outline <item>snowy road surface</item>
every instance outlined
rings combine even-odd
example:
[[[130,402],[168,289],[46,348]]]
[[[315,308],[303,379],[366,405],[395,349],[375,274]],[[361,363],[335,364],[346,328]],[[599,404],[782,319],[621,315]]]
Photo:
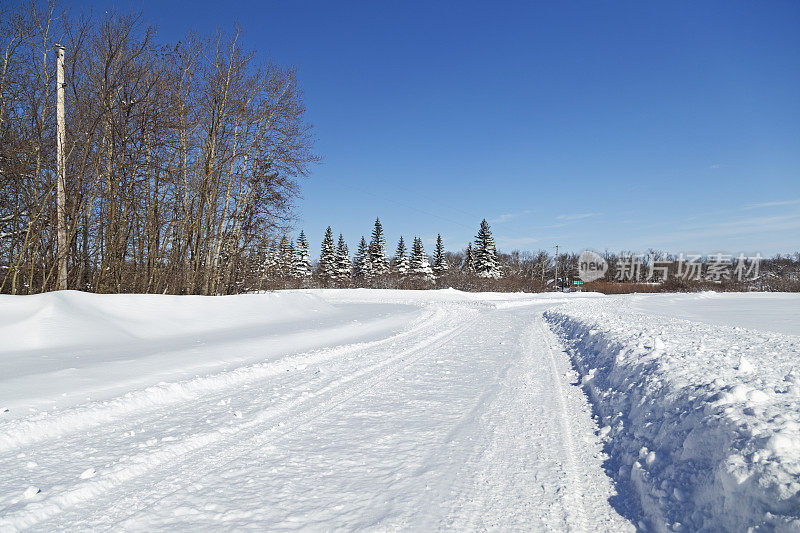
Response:
[[[626,507],[603,468],[605,458],[590,407],[561,344],[543,320],[542,312],[556,304],[559,298],[380,291],[313,291],[212,299],[147,296],[99,296],[64,293],[14,299],[0,296],[0,362],[0,530],[68,530],[369,529],[545,530],[614,531],[634,529],[617,511]]]

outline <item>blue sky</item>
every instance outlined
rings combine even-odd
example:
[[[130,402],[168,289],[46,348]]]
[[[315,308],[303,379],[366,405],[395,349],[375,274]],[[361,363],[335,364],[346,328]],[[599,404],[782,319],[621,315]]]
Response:
[[[158,26],[161,40],[174,42],[189,28],[202,32],[242,25],[246,45],[282,64],[296,65],[323,160],[303,182],[296,229],[305,229],[316,255],[326,225],[344,234],[353,250],[361,234],[368,236],[376,215],[381,217],[392,252],[398,237],[422,236],[429,251],[438,232],[452,251],[466,246],[484,217],[490,221],[500,250],[582,249],[691,252],[774,253],[800,249],[800,2],[460,2],[156,1],[142,0],[130,2],[92,2],[96,9],[134,7]],[[75,0],[76,10],[91,5]]]

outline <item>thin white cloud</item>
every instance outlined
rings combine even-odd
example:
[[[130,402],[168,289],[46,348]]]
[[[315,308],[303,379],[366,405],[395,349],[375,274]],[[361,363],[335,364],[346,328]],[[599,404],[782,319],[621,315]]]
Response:
[[[793,222],[800,221],[800,215],[786,215],[782,216],[775,216],[748,218],[718,223],[716,227],[725,228],[733,228],[738,231],[746,229],[757,231],[768,229],[782,225],[788,222]]]
[[[502,214],[494,218],[489,219],[489,222],[494,224],[501,223],[505,222],[515,217],[515,214],[511,213],[506,213],[508,214]]]
[[[563,214],[556,217],[559,220],[573,221],[574,220],[580,220],[592,217],[598,216],[598,213],[581,213],[577,214]]]
[[[557,222],[540,226],[540,228],[545,229],[559,228],[575,224],[592,217],[600,216],[600,213],[581,213],[577,214],[565,214],[559,215],[554,219],[560,222]]]
[[[747,205],[744,209],[756,209],[761,208],[776,207],[800,204],[800,199],[795,199],[793,200],[789,200],[769,202],[756,203]]]
[[[699,238],[720,238],[745,235],[756,235],[768,232],[776,232],[800,228],[800,215],[746,218],[721,222],[704,226],[698,225],[691,227],[685,227],[670,233],[650,236],[652,241],[657,244],[663,242],[684,242]]]
[[[489,222],[493,224],[499,224],[518,217],[526,215],[532,212],[529,210],[513,213],[508,213],[502,214],[496,217],[489,219]]]

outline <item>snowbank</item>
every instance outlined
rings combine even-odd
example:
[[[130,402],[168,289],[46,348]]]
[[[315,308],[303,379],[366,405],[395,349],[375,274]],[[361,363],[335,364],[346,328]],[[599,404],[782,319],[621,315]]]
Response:
[[[28,296],[0,295],[0,359],[6,354],[51,349],[72,349],[86,346],[113,345],[140,340],[164,340],[175,336],[257,326],[265,323],[288,322],[311,313],[331,313],[334,307],[314,295],[295,293],[256,294],[220,297],[124,294],[104,295],[70,291],[61,291]]]
[[[571,302],[544,313],[547,319],[564,340],[592,400],[611,456],[607,466],[621,487],[626,487],[640,507],[637,513],[656,530],[712,530],[743,531],[752,526],[800,531],[800,337],[719,324],[726,319],[721,306],[710,324],[670,317],[668,304],[660,300],[658,315],[641,311],[649,305],[640,295]],[[761,299],[763,308],[777,314],[776,306],[785,306],[784,313],[796,313],[800,298]],[[751,312],[758,315],[760,308],[754,304]]]
[[[101,295],[70,291],[63,291],[30,296],[0,296],[0,422],[44,409],[62,408],[87,401],[110,399],[135,389],[149,389],[163,382],[185,381],[209,374],[322,347],[346,339],[356,342],[373,340],[398,331],[421,312],[419,307],[380,304],[355,306],[328,302],[316,295],[297,291],[217,297],[150,295]]]

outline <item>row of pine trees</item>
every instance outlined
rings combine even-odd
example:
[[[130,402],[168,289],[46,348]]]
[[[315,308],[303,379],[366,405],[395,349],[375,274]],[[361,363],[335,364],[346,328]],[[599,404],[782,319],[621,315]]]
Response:
[[[442,238],[438,235],[432,256],[427,256],[420,237],[414,237],[409,248],[407,241],[401,236],[393,255],[387,254],[387,246],[381,221],[376,219],[369,242],[362,236],[355,254],[351,254],[342,234],[336,240],[332,229],[328,227],[322,242],[319,261],[310,260],[309,243],[303,231],[294,242],[286,236],[273,241],[267,241],[250,257],[241,277],[243,282],[236,286],[236,292],[289,288],[332,287],[417,288],[452,288],[469,291],[536,292],[555,289],[557,276],[568,286],[577,278],[579,254],[561,252],[557,260],[546,251],[498,253],[489,224],[483,219],[473,242],[461,249],[446,251]],[[798,291],[797,275],[800,255],[763,259],[760,268],[762,275],[755,282],[719,284],[683,282],[674,276],[662,285],[631,283],[616,282],[615,273],[622,258],[631,254],[605,252],[604,257],[609,266],[608,273],[590,289],[616,293],[632,290],[737,290]],[[671,269],[677,268],[677,257],[652,250],[653,254],[673,263]]]
[[[474,242],[468,244],[462,263],[455,265],[449,264],[441,235],[437,235],[436,245],[432,258],[426,255],[421,238],[415,236],[409,251],[402,235],[399,240],[393,257],[387,256],[384,232],[379,217],[375,222],[369,244],[362,235],[356,254],[352,257],[342,234],[335,240],[331,227],[327,228],[322,242],[319,260],[315,266],[310,259],[308,240],[302,230],[295,243],[284,235],[280,240],[263,250],[264,259],[260,269],[260,289],[268,282],[295,280],[306,286],[347,286],[355,282],[365,285],[381,287],[390,278],[414,281],[418,285],[430,284],[453,268],[484,278],[499,279],[502,274],[491,230],[486,220],[482,221]]]

